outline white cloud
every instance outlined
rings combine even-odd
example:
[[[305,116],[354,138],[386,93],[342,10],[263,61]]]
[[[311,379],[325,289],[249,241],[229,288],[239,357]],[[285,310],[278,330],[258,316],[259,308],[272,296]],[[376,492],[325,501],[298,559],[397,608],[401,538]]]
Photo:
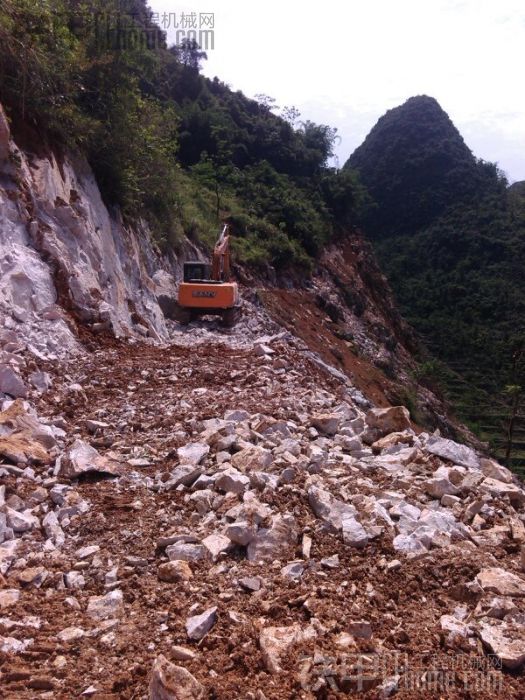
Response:
[[[375,0],[325,1],[319,4],[277,0],[249,3],[244,0],[203,0],[186,4],[164,0],[150,0],[151,8],[158,12],[215,12],[215,46],[204,69],[206,75],[220,79],[250,96],[260,93],[271,94],[281,106],[293,104],[301,109],[304,117],[337,126],[341,135],[340,158],[345,158],[362,139],[382,113],[413,95],[425,93],[435,97],[463,133],[468,144],[481,157],[497,161],[513,180],[525,178],[525,92],[521,88],[525,51],[525,7],[521,0],[425,0]]]

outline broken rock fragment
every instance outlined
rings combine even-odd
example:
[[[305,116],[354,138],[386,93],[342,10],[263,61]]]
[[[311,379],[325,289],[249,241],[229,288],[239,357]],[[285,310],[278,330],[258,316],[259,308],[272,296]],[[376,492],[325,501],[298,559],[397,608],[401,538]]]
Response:
[[[250,479],[235,468],[229,467],[222,472],[215,481],[215,485],[218,490],[237,494],[241,494],[250,486]]]
[[[390,433],[394,433],[401,432],[410,428],[410,416],[408,410],[403,406],[395,406],[386,408],[374,408],[369,410],[366,415],[366,423],[369,428],[377,430],[381,437]]]
[[[208,550],[213,560],[216,561],[221,554],[227,552],[232,546],[231,540],[227,537],[218,533],[212,533],[212,534],[203,539],[202,543]]]
[[[272,523],[270,528],[261,528],[255,537],[248,546],[247,551],[247,556],[250,561],[272,561],[276,559],[288,558],[288,556],[297,543],[299,532],[294,516],[288,515],[277,515],[272,518]]]
[[[517,669],[521,667],[525,664],[525,637],[523,625],[511,622],[507,622],[496,620],[489,621],[480,623],[478,633],[482,641],[488,648],[488,649],[500,659],[504,667],[510,669]]]
[[[149,688],[149,700],[204,700],[205,694],[205,689],[189,671],[183,667],[177,666],[166,659],[163,655],[159,655],[154,661]]]
[[[255,538],[257,531],[256,526],[246,521],[236,521],[228,526],[225,531],[226,536],[234,543],[242,546],[246,546]]]
[[[260,632],[259,643],[265,665],[268,671],[273,674],[280,673],[283,669],[281,666],[281,655],[287,651],[293,644],[301,644],[315,639],[317,635],[316,630],[311,626],[303,629],[297,624],[286,627],[271,627],[265,628]]]
[[[317,413],[312,416],[311,421],[312,426],[325,435],[333,436],[337,433],[341,420],[341,415],[337,413]]]
[[[52,540],[55,546],[59,547],[63,545],[65,541],[65,535],[63,530],[54,511],[49,511],[44,518],[42,522],[46,535],[46,536]]]
[[[210,556],[209,550],[202,544],[198,544],[181,542],[178,542],[171,545],[166,548],[166,553],[170,561],[178,560],[190,562],[209,558]]]
[[[513,479],[513,475],[511,471],[498,463],[495,460],[483,458],[480,461],[481,472],[487,477],[489,477],[505,483],[512,483]]]
[[[17,511],[7,506],[6,507],[6,512],[7,526],[12,528],[15,533],[22,533],[30,530],[39,525],[39,520],[29,511]]]
[[[193,442],[177,449],[177,452],[180,462],[187,465],[198,465],[210,451],[210,447],[206,443],[200,442]]]
[[[517,575],[498,567],[481,569],[474,580],[481,586],[483,590],[503,596],[525,597],[525,581]]]
[[[316,516],[323,520],[333,531],[337,531],[341,530],[345,519],[351,520],[355,518],[356,514],[356,510],[354,506],[345,503],[333,497],[331,493],[312,485],[308,490],[308,497],[310,505]]]
[[[114,462],[99,454],[97,450],[82,440],[77,439],[65,457],[63,458],[61,466],[61,474],[71,479],[75,479],[90,472],[117,476],[121,473],[121,466],[116,462]]]
[[[195,465],[187,464],[181,464],[172,471],[169,479],[164,486],[167,488],[176,488],[181,484],[189,488],[198,478],[203,473],[203,468]]]
[[[88,601],[88,605],[86,611],[88,616],[97,620],[104,620],[116,617],[121,613],[123,605],[123,595],[121,590],[116,589],[102,596],[91,596]]]
[[[0,591],[0,609],[6,608],[10,606],[15,604],[20,598],[20,589],[5,589]]]
[[[234,454],[231,461],[233,466],[241,472],[245,472],[263,470],[270,466],[272,462],[272,453],[267,449],[257,446],[251,446],[245,448]]]
[[[368,542],[368,536],[362,525],[354,518],[347,518],[342,521],[342,527],[343,541],[347,544],[354,547],[359,548],[365,547]]]
[[[165,562],[159,565],[157,572],[159,580],[170,583],[174,583],[189,580],[192,576],[192,571],[189,565],[186,561],[178,560],[172,560],[174,561]]]
[[[459,465],[470,468],[479,469],[480,465],[480,460],[472,449],[465,445],[460,444],[448,439],[435,436],[431,436],[427,441],[425,447],[426,451]]]
[[[217,618],[217,607],[212,607],[203,612],[202,614],[190,617],[186,621],[186,629],[189,639],[196,641],[200,641],[210,630],[215,625]]]
[[[7,394],[15,398],[25,398],[27,395],[27,388],[24,382],[18,373],[10,367],[6,365],[0,365],[0,393]]]

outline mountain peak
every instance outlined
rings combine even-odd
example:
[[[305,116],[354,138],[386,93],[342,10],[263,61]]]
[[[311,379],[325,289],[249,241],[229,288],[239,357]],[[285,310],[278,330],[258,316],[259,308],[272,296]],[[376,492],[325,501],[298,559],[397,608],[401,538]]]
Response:
[[[477,162],[457,129],[435,98],[425,95],[418,95],[410,98],[403,104],[386,112],[378,121],[364,141],[351,156],[345,166],[359,171],[360,177],[376,201],[381,201],[381,220],[375,220],[373,225],[376,234],[412,231],[430,222],[455,200],[463,197],[470,189],[476,173]]]

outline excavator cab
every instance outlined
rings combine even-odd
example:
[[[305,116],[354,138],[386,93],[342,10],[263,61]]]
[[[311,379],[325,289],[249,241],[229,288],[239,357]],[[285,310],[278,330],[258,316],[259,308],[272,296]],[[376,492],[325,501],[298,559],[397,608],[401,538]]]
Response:
[[[185,283],[198,282],[210,280],[211,266],[208,264],[197,261],[195,262],[186,262],[183,266],[183,279]]]
[[[192,320],[204,315],[220,315],[224,326],[231,327],[236,323],[239,313],[239,295],[237,283],[230,281],[229,227],[226,223],[215,246],[211,265],[200,261],[186,262],[183,269],[183,282],[179,283],[178,300],[175,317],[181,324],[188,324]]]

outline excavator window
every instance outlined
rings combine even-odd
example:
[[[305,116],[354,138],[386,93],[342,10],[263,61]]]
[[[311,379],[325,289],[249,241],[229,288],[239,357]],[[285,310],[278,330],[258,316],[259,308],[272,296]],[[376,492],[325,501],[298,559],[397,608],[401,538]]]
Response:
[[[183,272],[184,282],[208,282],[210,279],[210,264],[199,262],[188,262],[184,264],[184,268]]]

